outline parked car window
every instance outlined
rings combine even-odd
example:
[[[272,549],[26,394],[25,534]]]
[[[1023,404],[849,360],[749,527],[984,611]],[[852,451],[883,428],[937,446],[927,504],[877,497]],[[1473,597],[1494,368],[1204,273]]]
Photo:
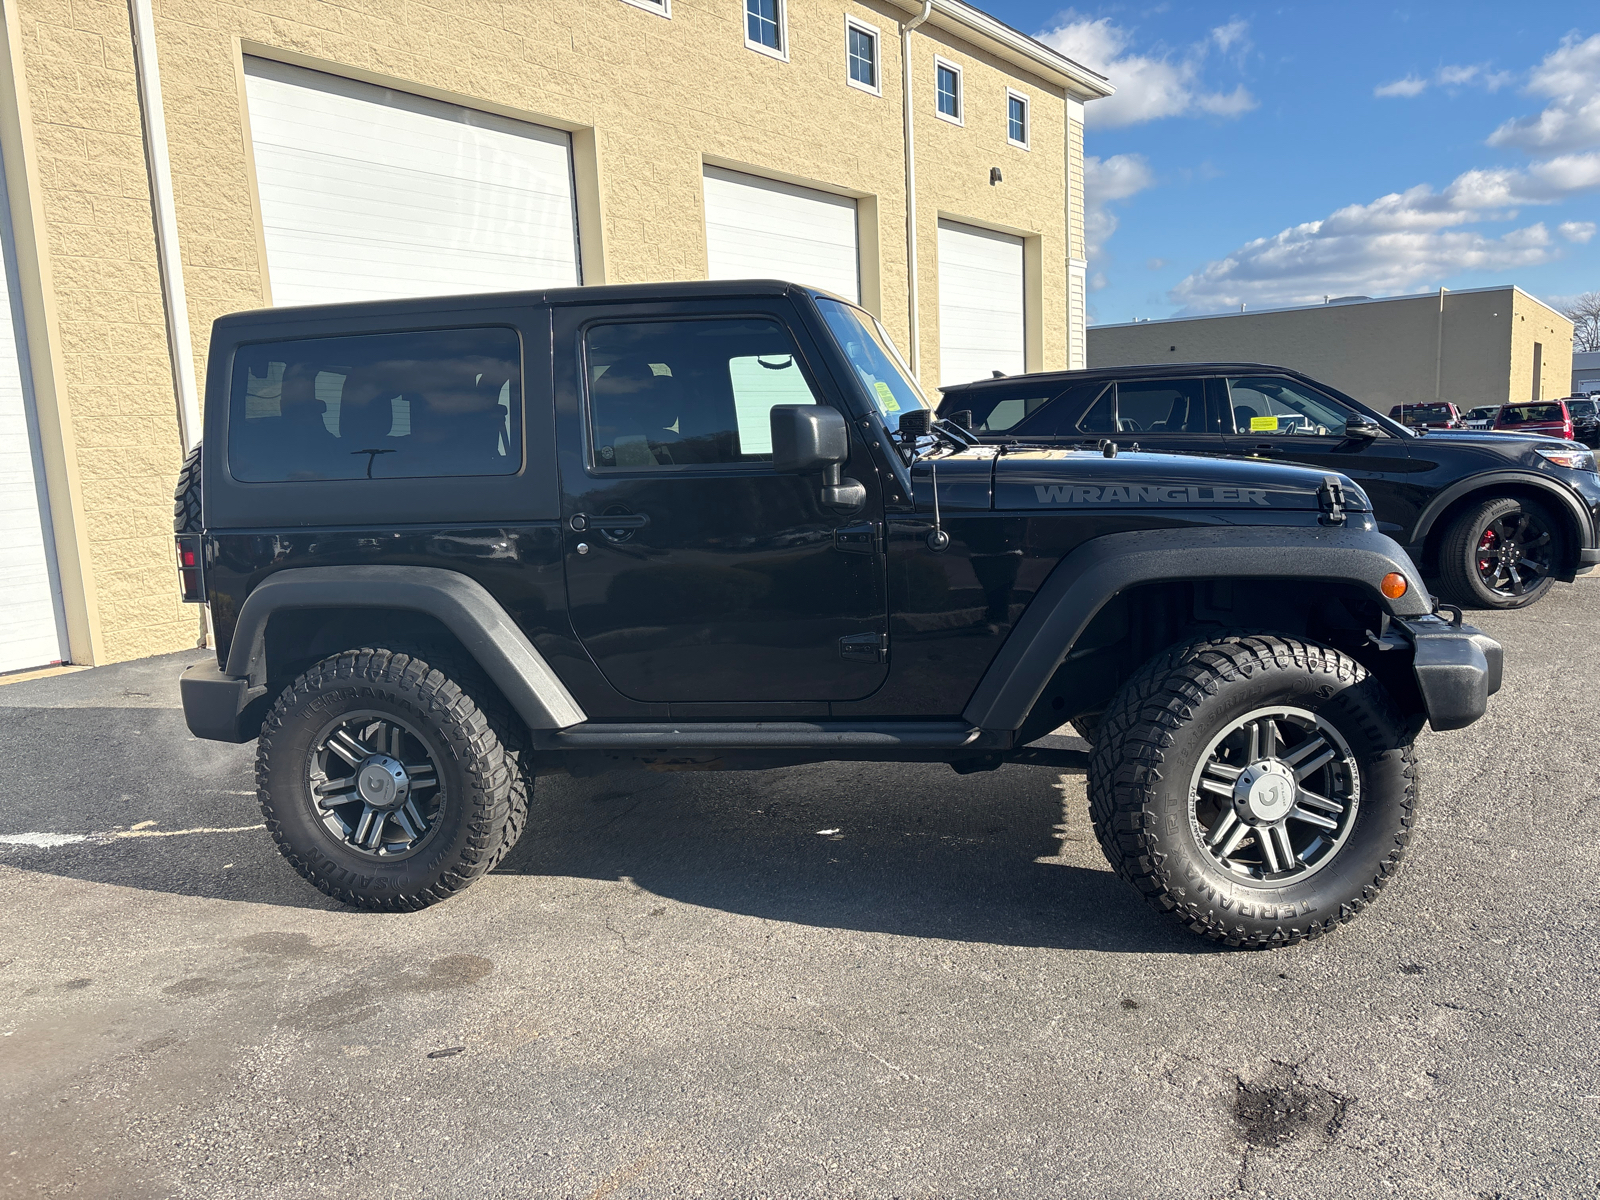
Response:
[[[1116,416],[1115,431],[1119,433],[1206,433],[1204,380],[1195,379],[1164,379],[1147,381],[1118,382],[1115,391]]]
[[[1570,415],[1574,418],[1591,419],[1595,417],[1597,412],[1595,402],[1591,400],[1570,400],[1566,402]]]
[[[1559,405],[1552,403],[1506,405],[1501,409],[1496,422],[1505,425],[1512,425],[1536,422],[1561,422],[1563,418]]]
[[[522,407],[519,338],[510,328],[484,328],[307,339],[241,346],[235,356],[228,444],[229,473],[243,483],[515,474],[522,465]]]
[[[1103,385],[1104,391],[1089,407],[1082,418],[1078,421],[1077,430],[1082,433],[1097,434],[1108,434],[1117,432],[1115,409],[1116,401],[1116,390],[1114,385]]]
[[[755,463],[771,460],[770,410],[776,404],[819,403],[797,360],[793,337],[779,321],[767,319],[728,319],[599,324],[584,335],[593,465],[599,468],[648,469],[670,466]]]
[[[1328,397],[1279,377],[1242,377],[1229,379],[1230,405],[1235,431],[1240,434],[1327,436],[1344,437],[1348,412]]]

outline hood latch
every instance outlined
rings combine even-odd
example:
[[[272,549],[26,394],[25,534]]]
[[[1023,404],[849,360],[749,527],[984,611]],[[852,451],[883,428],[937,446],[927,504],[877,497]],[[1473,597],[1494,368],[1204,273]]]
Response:
[[[1318,502],[1322,515],[1319,519],[1320,523],[1326,526],[1341,526],[1346,522],[1345,503],[1345,495],[1341,484],[1337,477],[1329,475],[1325,477],[1318,491]]]

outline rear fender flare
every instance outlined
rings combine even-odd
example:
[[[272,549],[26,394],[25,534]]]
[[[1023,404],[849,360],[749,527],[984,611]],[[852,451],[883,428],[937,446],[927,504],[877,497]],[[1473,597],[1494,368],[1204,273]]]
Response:
[[[968,701],[962,716],[973,725],[989,730],[1019,730],[1056,671],[1096,615],[1116,594],[1141,584],[1214,579],[1264,579],[1357,584],[1392,616],[1419,617],[1431,612],[1430,598],[1416,567],[1397,542],[1370,530],[1279,526],[1194,528],[1124,532],[1091,539],[1063,558],[1042,585]],[[1411,584],[1398,602],[1384,598],[1379,589],[1382,578],[1391,571],[1404,575]]]
[[[241,608],[224,670],[228,676],[247,679],[252,690],[266,686],[265,632],[271,616],[288,609],[361,608],[413,610],[434,617],[452,632],[531,729],[562,729],[587,721],[586,714],[526,636],[495,598],[480,583],[459,572],[439,568],[376,566],[291,567],[272,574],[249,593]]]

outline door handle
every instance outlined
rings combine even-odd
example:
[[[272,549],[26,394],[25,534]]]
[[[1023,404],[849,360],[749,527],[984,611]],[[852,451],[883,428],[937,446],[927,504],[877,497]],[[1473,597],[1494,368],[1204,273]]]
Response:
[[[608,514],[592,515],[578,512],[570,518],[569,524],[574,531],[581,532],[593,527],[602,531],[617,529],[633,530],[646,527],[650,522],[649,515],[640,513]]]

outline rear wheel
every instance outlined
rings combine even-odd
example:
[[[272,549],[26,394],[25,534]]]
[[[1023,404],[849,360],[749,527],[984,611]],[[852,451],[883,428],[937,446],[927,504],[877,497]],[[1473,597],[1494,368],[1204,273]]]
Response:
[[[323,659],[284,690],[264,724],[257,751],[258,795],[268,828],[291,865],[321,891],[351,906],[391,911],[421,909],[469,886],[505,853],[512,792],[511,765],[489,719],[462,685],[419,657],[381,649],[361,649]]]
[[[1444,598],[1463,607],[1510,609],[1525,607],[1539,601],[1555,584],[1554,574],[1564,555],[1564,530],[1548,509],[1534,501],[1508,497],[1485,501],[1467,510],[1452,523],[1439,545],[1439,578]]]
[[[1330,647],[1268,635],[1233,635],[1183,644],[1157,657],[1124,685],[1105,713],[1088,774],[1091,814],[1107,860],[1157,908],[1204,937],[1242,947],[1269,947],[1320,937],[1361,912],[1396,873],[1408,841],[1416,795],[1414,759],[1400,721],[1382,687],[1360,664]]]

